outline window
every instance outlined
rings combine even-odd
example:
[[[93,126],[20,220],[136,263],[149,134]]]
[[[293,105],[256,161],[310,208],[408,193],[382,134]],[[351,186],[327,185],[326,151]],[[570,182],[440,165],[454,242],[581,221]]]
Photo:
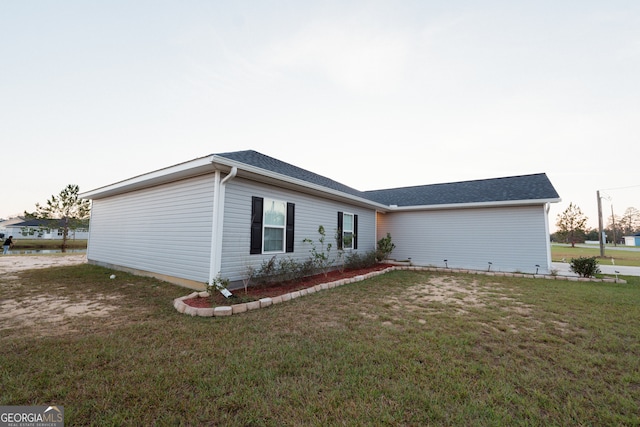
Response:
[[[353,249],[353,214],[343,213],[343,249]]]
[[[26,236],[34,236],[35,234],[35,229],[30,227],[22,227],[21,230],[21,235]]]
[[[340,237],[338,240],[338,249],[358,249],[358,215],[348,213],[338,212],[338,230]]]
[[[266,199],[264,204],[263,235],[263,252],[284,252],[285,221],[286,215],[286,203],[284,202]]]
[[[294,223],[295,205],[292,203],[259,197],[253,196],[252,200],[251,233],[250,254],[272,253],[283,252],[293,252],[294,246]]]

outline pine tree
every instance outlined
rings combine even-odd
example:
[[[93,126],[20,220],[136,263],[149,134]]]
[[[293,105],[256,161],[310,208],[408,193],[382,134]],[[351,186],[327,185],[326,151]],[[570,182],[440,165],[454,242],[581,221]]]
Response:
[[[585,226],[588,218],[583,214],[580,208],[572,203],[569,206],[565,211],[558,215],[556,225],[562,235],[566,236],[568,241],[570,241],[572,247],[575,247],[576,235],[577,231],[584,231]]]
[[[90,213],[90,201],[78,198],[79,190],[79,186],[70,184],[62,190],[58,196],[53,195],[47,201],[45,207],[36,202],[36,211],[31,213],[25,212],[27,217],[42,220],[46,224],[47,228],[62,228],[63,232],[63,242],[61,248],[64,253],[66,251],[67,243],[69,236],[69,230],[73,230],[87,227]]]

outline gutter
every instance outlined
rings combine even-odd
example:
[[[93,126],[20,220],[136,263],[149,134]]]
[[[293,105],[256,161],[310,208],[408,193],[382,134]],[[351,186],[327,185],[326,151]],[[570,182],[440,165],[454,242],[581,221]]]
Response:
[[[212,223],[210,261],[208,284],[211,285],[214,279],[220,274],[222,265],[221,256],[222,258],[222,245],[225,199],[225,189],[227,183],[237,176],[238,168],[233,166],[229,174],[220,181],[221,172],[217,169],[215,173],[213,206],[212,213]]]
[[[556,203],[561,201],[560,197],[552,199],[526,199],[522,200],[500,201],[475,202],[426,205],[402,206],[393,205],[387,206],[391,212],[414,211],[435,210],[457,209],[480,208],[518,206],[544,205],[548,207],[550,203]]]

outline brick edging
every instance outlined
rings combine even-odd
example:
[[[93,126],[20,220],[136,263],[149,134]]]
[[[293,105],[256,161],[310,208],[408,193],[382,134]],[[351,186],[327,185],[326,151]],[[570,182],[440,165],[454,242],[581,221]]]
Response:
[[[178,312],[192,316],[211,317],[218,317],[229,316],[271,306],[324,290],[330,289],[347,284],[358,282],[392,271],[400,270],[421,271],[442,272],[485,275],[489,276],[504,277],[533,278],[542,278],[552,280],[562,280],[580,282],[626,283],[623,279],[606,278],[602,279],[555,275],[530,274],[501,272],[435,267],[401,266],[393,266],[386,269],[335,281],[316,285],[308,288],[273,297],[262,298],[256,301],[225,306],[198,308],[187,305],[184,300],[199,297],[208,297],[209,293],[205,291],[192,293],[188,295],[174,299],[173,306]]]

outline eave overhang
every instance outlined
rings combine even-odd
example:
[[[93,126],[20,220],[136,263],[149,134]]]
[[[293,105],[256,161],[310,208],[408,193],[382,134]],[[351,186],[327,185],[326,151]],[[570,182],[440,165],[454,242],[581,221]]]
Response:
[[[388,206],[357,196],[328,188],[305,181],[280,174],[215,155],[211,155],[175,165],[82,193],[78,196],[84,199],[90,199],[95,200],[156,186],[175,181],[212,173],[216,171],[227,174],[234,166],[238,168],[237,177],[243,178],[261,183],[290,189],[308,194],[378,210],[389,210]]]
[[[79,194],[79,197],[86,199],[99,199],[155,186],[174,181],[214,172],[211,160],[213,156],[206,156],[158,170],[144,174]]]
[[[246,179],[261,183],[289,189],[307,194],[375,210],[382,213],[391,212],[428,211],[454,209],[467,209],[496,207],[541,205],[560,202],[560,198],[462,203],[410,206],[385,205],[368,199],[281,174],[216,155],[209,155],[148,173],[79,194],[79,198],[96,200],[189,178],[213,173],[219,171],[224,174],[228,174],[234,166],[238,168],[237,177]]]

